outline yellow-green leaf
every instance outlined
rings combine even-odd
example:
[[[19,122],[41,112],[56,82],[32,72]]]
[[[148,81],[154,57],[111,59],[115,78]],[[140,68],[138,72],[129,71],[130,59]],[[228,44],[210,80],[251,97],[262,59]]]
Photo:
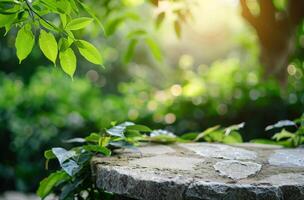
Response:
[[[69,76],[73,77],[74,74],[76,69],[76,61],[77,63],[76,57],[72,49],[70,48],[68,48],[64,51],[60,51],[59,55],[60,61],[61,66],[64,72],[68,74]]]
[[[17,52],[17,56],[19,60],[19,63],[21,63],[31,52],[33,48],[35,42],[35,38],[31,30],[31,27],[25,26],[18,31],[15,43],[15,45]]]
[[[84,17],[79,17],[81,18],[77,18],[72,20],[66,25],[66,29],[69,30],[77,30],[82,29],[89,25],[91,22],[92,24],[93,19],[92,18]]]
[[[98,65],[102,64],[103,60],[101,55],[99,51],[95,46],[88,42],[83,40],[79,40],[77,43],[77,46],[81,55],[90,62]]]
[[[63,171],[58,171],[51,174],[46,178],[41,181],[38,189],[37,194],[39,197],[44,198],[52,191],[52,189],[61,183],[71,178]]]
[[[11,25],[16,18],[16,14],[10,14],[8,15],[0,14],[0,27],[3,27],[7,25]]]
[[[53,34],[51,33],[47,33],[46,31],[42,30],[41,29],[39,40],[39,45],[41,50],[46,57],[55,64],[56,63],[56,59],[58,54],[58,47],[57,42]]]

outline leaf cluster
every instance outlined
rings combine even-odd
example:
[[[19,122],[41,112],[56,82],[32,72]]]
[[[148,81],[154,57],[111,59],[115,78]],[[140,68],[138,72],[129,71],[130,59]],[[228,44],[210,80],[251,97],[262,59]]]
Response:
[[[191,133],[185,134],[180,138],[183,140],[188,141],[199,142],[203,141],[210,142],[214,142],[228,144],[238,143],[242,143],[243,141],[241,134],[239,133],[239,129],[243,128],[245,124],[244,122],[239,124],[228,126],[230,127],[222,128],[218,125],[208,128],[202,132],[198,133]]]
[[[16,53],[20,63],[30,55],[36,42],[36,37],[37,35],[37,41],[42,52],[48,60],[50,60],[54,65],[58,62],[65,73],[72,77],[75,73],[77,62],[77,58],[75,54],[76,49],[86,60],[94,64],[102,65],[103,61],[102,57],[98,49],[92,44],[87,41],[80,39],[75,36],[75,32],[79,31],[88,27],[94,22],[100,24],[94,13],[90,11],[85,4],[78,0],[38,0],[34,1],[24,0],[6,0],[0,2],[0,28],[5,28],[7,34],[13,27],[18,29],[15,42]],[[89,17],[79,17],[79,14],[85,12]]]
[[[292,121],[288,120],[282,120],[272,125],[267,126],[265,130],[267,131],[274,130],[276,131],[274,135],[272,136],[272,140],[258,139],[252,141],[252,142],[259,143],[274,144],[281,145],[287,147],[297,147],[303,144],[304,144],[304,115],[300,116],[302,117],[296,119]],[[286,127],[291,127],[296,130],[290,131]]]

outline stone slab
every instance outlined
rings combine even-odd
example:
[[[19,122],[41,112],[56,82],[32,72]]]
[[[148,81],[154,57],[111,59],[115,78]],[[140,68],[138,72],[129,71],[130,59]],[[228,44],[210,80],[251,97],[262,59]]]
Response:
[[[163,169],[168,169],[187,170],[194,170],[196,164],[204,162],[204,159],[200,158],[190,158],[178,156],[164,155],[157,155],[159,156],[147,157],[133,160],[128,163],[132,166],[137,166],[150,168]]]
[[[214,166],[215,170],[219,172],[221,174],[220,175],[228,177],[235,180],[242,179],[246,178],[257,173],[261,170],[261,164],[259,164],[251,162],[243,162],[235,160],[224,160],[226,161],[221,161],[217,162]]]
[[[140,155],[136,153],[119,152],[117,156],[109,157],[95,157],[92,161],[92,167],[96,182],[97,187],[129,199],[142,200],[304,200],[304,167],[298,166],[286,167],[269,163],[269,158],[274,154],[287,149],[267,148],[260,146],[245,145],[237,147],[227,145],[200,143],[194,144],[177,144],[168,146],[175,151],[162,152],[162,154],[153,154],[149,153]]]
[[[272,166],[273,165],[284,167],[304,167],[304,149],[302,148],[300,149],[284,149],[275,151],[270,157],[269,160],[269,162]]]
[[[164,145],[150,145],[152,146],[147,146],[139,147],[138,149],[142,154],[146,155],[150,154],[154,155],[158,155],[171,153],[175,153],[175,150],[168,146]]]
[[[253,160],[257,158],[257,153],[253,151],[247,150],[226,145],[219,144],[195,143],[193,144],[180,144],[180,146],[195,152],[196,153],[202,156],[207,157],[220,158],[229,159],[236,160],[234,159],[243,160]]]

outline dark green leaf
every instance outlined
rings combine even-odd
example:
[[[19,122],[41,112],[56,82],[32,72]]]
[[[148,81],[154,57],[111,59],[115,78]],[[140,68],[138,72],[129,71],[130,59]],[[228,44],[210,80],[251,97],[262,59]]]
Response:
[[[88,151],[101,153],[106,156],[110,156],[111,155],[111,151],[105,147],[104,147],[97,145],[87,145],[83,146],[84,149]]]

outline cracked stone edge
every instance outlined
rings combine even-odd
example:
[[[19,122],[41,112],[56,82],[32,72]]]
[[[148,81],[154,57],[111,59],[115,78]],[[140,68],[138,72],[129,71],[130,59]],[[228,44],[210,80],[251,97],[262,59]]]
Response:
[[[151,172],[149,177],[145,171],[145,176],[142,176],[139,171],[137,172],[129,173],[130,169],[121,167],[105,166],[97,164],[93,168],[93,175],[94,173],[97,187],[116,194],[139,200],[219,200],[244,200],[242,199],[251,200],[304,200],[304,185],[274,185],[237,184],[231,184],[207,182],[191,179],[184,179],[184,177],[175,176],[171,177],[162,176]]]

